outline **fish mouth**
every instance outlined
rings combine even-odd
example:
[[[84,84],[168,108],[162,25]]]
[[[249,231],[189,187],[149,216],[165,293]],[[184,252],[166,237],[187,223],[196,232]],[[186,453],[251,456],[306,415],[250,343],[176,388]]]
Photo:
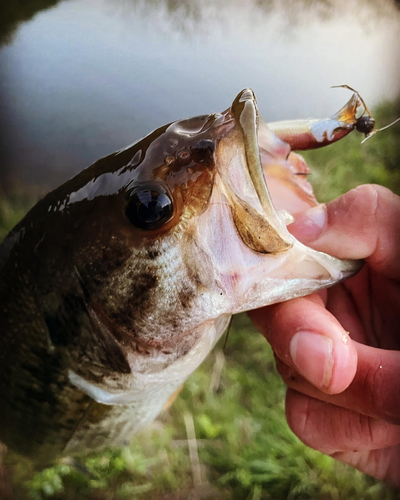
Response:
[[[361,261],[343,260],[315,250],[301,243],[286,228],[299,212],[318,204],[304,174],[308,173],[308,168],[302,158],[291,151],[290,146],[277,137],[259,115],[255,95],[251,89],[245,89],[235,98],[229,112],[235,124],[230,134],[221,141],[217,153],[217,163],[221,180],[220,189],[228,202],[236,232],[242,241],[233,248],[231,243],[235,238],[227,228],[227,223],[220,226],[220,233],[226,235],[225,242],[219,243],[216,266],[221,268],[220,276],[223,283],[242,283],[241,295],[254,286],[256,279],[280,280],[285,282],[286,291],[278,295],[271,291],[271,302],[308,294],[315,290],[329,286],[355,274],[362,266]],[[264,256],[261,264],[254,255]],[[214,201],[221,204],[221,199],[215,197]],[[253,252],[244,250],[244,245]],[[230,252],[226,247],[230,244]]]

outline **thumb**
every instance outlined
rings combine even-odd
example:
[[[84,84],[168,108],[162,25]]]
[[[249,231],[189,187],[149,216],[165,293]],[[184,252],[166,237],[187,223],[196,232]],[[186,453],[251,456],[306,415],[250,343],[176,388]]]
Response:
[[[316,206],[298,214],[295,220],[288,228],[297,239],[317,250],[326,252],[338,258],[359,259],[366,259],[372,268],[392,278],[400,278],[400,261],[399,257],[400,239],[400,198],[388,189],[377,185],[361,185],[329,203]]]

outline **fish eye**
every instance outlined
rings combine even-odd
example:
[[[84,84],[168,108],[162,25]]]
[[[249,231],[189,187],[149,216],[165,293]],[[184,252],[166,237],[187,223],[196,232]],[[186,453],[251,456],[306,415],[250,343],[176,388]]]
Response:
[[[131,190],[129,196],[129,200],[125,210],[126,215],[133,226],[145,230],[157,229],[161,227],[170,220],[173,214],[173,202],[169,194],[166,189],[159,185],[150,184],[146,184],[135,187]]]

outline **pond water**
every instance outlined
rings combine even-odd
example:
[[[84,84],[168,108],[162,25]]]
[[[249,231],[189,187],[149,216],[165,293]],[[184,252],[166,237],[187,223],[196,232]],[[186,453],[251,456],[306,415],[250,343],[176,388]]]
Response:
[[[0,79],[1,83],[0,120],[2,157],[0,183],[14,180],[53,187],[104,155],[132,143],[158,126],[176,119],[226,109],[242,88],[251,87],[255,90],[261,113],[267,121],[311,116],[320,117],[332,114],[349,99],[349,92],[342,89],[329,89],[330,85],[347,84],[357,88],[370,106],[400,95],[400,10],[396,2],[389,0],[307,1],[219,0],[65,0],[60,2],[45,0],[32,2],[31,10],[8,7],[1,17]],[[13,5],[24,5],[21,0]]]

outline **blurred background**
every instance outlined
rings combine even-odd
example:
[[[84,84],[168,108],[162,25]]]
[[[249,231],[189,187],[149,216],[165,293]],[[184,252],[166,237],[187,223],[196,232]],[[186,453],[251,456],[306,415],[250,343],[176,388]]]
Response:
[[[137,140],[159,126],[179,118],[225,110],[243,87],[252,87],[257,95],[260,112],[266,121],[333,115],[350,97],[350,91],[328,88],[333,85],[348,84],[357,89],[373,111],[379,128],[400,116],[400,3],[393,0],[182,0],[15,0],[0,4],[0,240],[40,196],[100,158]],[[188,498],[289,499],[392,499],[400,497],[387,487],[302,445],[290,432],[284,418],[284,387],[275,371],[273,357],[265,340],[252,329],[245,315],[235,318],[226,346],[219,344],[202,367],[190,378],[176,404],[126,449],[105,452],[84,459],[78,464],[65,460],[37,474],[23,460],[8,453],[6,459],[12,478],[15,499],[184,499]],[[328,200],[361,183],[378,182],[400,193],[400,128],[399,124],[360,145],[361,136],[354,134],[339,143],[305,155],[313,171],[310,179],[320,200]],[[188,439],[197,439],[196,463],[189,459]]]

